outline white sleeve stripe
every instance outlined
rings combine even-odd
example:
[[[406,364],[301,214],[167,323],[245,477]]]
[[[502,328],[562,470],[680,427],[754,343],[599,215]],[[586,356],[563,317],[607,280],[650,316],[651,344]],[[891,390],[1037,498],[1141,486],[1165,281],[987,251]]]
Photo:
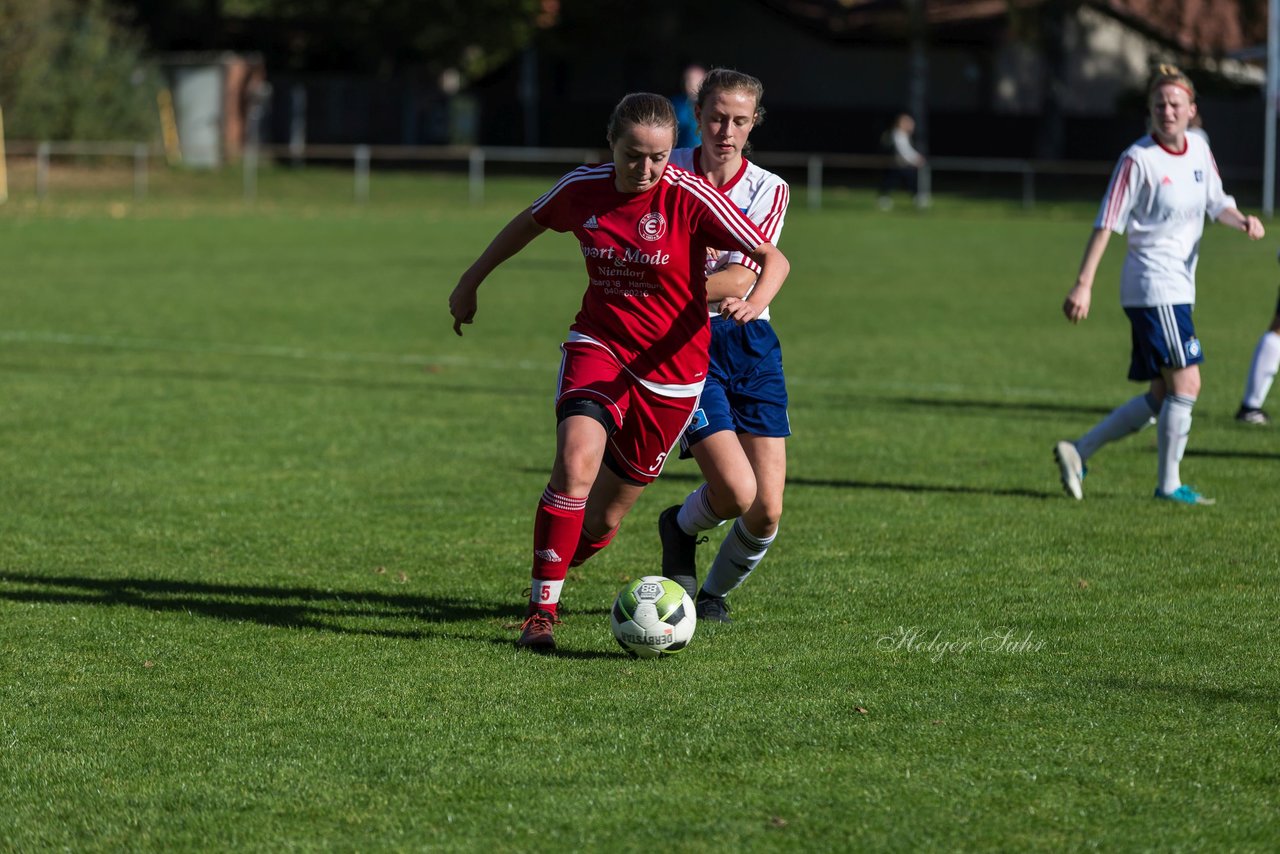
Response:
[[[682,180],[676,177],[671,179],[672,183],[687,189],[698,198],[704,201],[721,224],[743,246],[749,250],[755,250],[761,243],[760,236],[742,228],[743,223],[748,223],[754,230],[754,226],[729,202],[726,196],[698,179],[694,180]]]
[[[725,195],[705,184],[699,179],[690,180],[687,176],[683,175],[673,179],[672,183],[687,190],[706,203],[719,220],[729,229],[730,223],[727,219],[729,209],[736,210]]]
[[[535,201],[531,206],[533,211],[537,212],[552,198],[569,185],[584,180],[598,180],[609,175],[612,164],[606,164],[595,167],[580,167],[562,177],[554,186]]]

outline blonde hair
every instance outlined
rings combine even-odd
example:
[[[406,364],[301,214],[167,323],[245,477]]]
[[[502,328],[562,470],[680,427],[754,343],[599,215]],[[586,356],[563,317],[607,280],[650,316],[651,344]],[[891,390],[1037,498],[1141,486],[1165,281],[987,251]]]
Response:
[[[1177,66],[1170,64],[1159,64],[1153,73],[1148,86],[1148,98],[1152,95],[1161,87],[1167,85],[1174,85],[1186,91],[1191,102],[1195,102],[1196,94],[1194,85],[1188,76]]]

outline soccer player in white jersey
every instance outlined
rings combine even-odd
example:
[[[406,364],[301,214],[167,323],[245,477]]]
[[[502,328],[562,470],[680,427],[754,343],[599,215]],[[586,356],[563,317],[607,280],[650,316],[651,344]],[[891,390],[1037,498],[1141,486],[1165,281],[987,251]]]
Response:
[[[494,269],[548,229],[574,233],[587,268],[588,287],[564,346],[555,405],[558,420],[555,456],[551,474],[535,513],[531,594],[518,646],[537,651],[553,651],[561,590],[570,565],[581,563],[606,545],[647,484],[654,480],[692,415],[707,374],[710,336],[706,313],[705,263],[707,246],[725,246],[741,252],[762,270],[753,294],[723,309],[736,323],[752,322],[777,292],[790,269],[787,260],[746,217],[701,178],[668,165],[678,123],[670,101],[660,95],[638,92],[621,99],[609,121],[608,136],[613,162],[572,170],[503,229],[460,279],[449,299],[456,334],[475,319],[478,287]]]
[[[780,344],[765,309],[754,323],[739,325],[721,316],[726,307],[752,294],[760,268],[740,251],[719,251],[708,253],[708,289],[712,336],[710,369],[701,400],[682,441],[698,463],[705,479],[681,504],[667,509],[658,518],[663,550],[663,575],[680,582],[695,599],[699,619],[729,622],[727,594],[739,586],[760,563],[775,538],[781,514],[786,467],[785,437],[790,435]],[[782,179],[744,158],[750,132],[761,122],[763,87],[756,77],[726,69],[713,69],[703,81],[695,106],[702,142],[700,147],[673,151],[672,161],[705,177],[756,224],[771,242],[776,244],[788,209],[789,187]],[[699,534],[736,517],[736,522],[725,537],[700,590],[696,578],[696,543]]]
[[[1198,250],[1206,215],[1256,241],[1265,235],[1259,219],[1239,212],[1232,197],[1227,195],[1205,137],[1188,133],[1189,122],[1196,113],[1194,85],[1174,66],[1160,65],[1148,87],[1151,133],[1131,145],[1121,156],[1105,195],[1076,280],[1062,307],[1066,318],[1074,324],[1088,317],[1095,274],[1112,232],[1128,234],[1128,249],[1121,273],[1121,303],[1132,324],[1132,349],[1129,380],[1150,382],[1148,391],[1124,403],[1076,441],[1058,441],[1054,451],[1065,491],[1080,500],[1086,461],[1105,444],[1137,431],[1156,417],[1159,461],[1155,497],[1194,506],[1214,503],[1180,480],[1180,467],[1201,385],[1199,366],[1204,357],[1192,323]]]

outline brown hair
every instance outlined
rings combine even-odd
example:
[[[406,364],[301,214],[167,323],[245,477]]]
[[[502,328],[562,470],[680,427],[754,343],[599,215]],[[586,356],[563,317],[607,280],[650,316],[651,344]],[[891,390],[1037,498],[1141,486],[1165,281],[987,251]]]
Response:
[[[705,77],[699,89],[696,100],[699,107],[704,107],[707,101],[718,91],[734,92],[738,91],[745,92],[753,96],[756,104],[752,123],[758,126],[763,122],[765,110],[762,104],[764,89],[762,82],[752,75],[725,68],[714,68]]]
[[[1165,85],[1173,85],[1183,89],[1188,93],[1189,99],[1193,104],[1196,98],[1196,94],[1194,85],[1188,76],[1176,66],[1171,64],[1161,64],[1153,71],[1148,87],[1148,97],[1155,93],[1157,89]]]
[[[632,126],[661,127],[668,127],[672,130],[673,142],[677,126],[677,120],[672,103],[664,96],[651,93],[629,93],[619,101],[610,117],[607,128],[607,140],[610,146]]]

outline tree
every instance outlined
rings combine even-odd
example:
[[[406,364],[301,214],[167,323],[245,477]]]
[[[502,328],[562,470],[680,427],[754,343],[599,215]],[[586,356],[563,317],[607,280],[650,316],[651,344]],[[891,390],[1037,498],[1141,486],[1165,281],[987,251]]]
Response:
[[[5,112],[6,135],[16,138],[68,140],[150,139],[158,126],[155,97],[157,74],[144,57],[142,40],[119,20],[103,0],[0,0],[0,104]]]
[[[270,63],[308,70],[336,70],[395,73],[410,67],[437,73],[452,68],[476,78],[511,59],[531,40],[540,20],[556,13],[556,0],[277,0],[131,0],[130,4],[151,35],[156,50],[222,50],[230,48],[267,51]]]

